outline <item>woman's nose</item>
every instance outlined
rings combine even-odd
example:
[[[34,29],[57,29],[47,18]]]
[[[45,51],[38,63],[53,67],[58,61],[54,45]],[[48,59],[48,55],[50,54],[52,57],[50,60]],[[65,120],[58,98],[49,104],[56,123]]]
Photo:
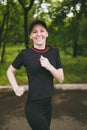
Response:
[[[39,32],[37,32],[37,35],[41,35],[41,33]]]

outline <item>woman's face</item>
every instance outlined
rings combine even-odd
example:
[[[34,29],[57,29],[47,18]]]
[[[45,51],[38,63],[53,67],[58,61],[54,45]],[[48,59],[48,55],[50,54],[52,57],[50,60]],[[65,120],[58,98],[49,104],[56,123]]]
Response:
[[[32,30],[30,35],[30,39],[34,40],[33,41],[34,47],[44,47],[46,44],[46,39],[48,36],[48,32],[47,31],[42,25],[38,24],[34,26]]]

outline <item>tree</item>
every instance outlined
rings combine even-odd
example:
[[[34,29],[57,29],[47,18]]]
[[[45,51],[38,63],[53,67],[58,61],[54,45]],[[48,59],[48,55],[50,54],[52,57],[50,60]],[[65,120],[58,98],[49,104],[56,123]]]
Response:
[[[6,40],[4,40],[4,37],[6,39],[8,30],[8,26],[9,12],[9,4],[7,4],[6,9],[6,10],[3,14],[3,18],[1,27],[0,28],[0,41],[1,55],[1,62],[5,61],[4,60],[4,58],[5,50]],[[4,26],[6,26],[5,29],[5,33],[4,30]],[[4,32],[4,36],[3,34]]]
[[[18,23],[21,19],[19,19],[19,17],[21,18],[23,16],[21,12],[20,14],[20,11],[22,12],[20,7],[17,1],[15,3],[14,0],[7,0],[7,2],[5,4],[1,3],[0,6],[2,7],[0,11],[0,20],[1,24],[0,29],[0,40],[1,56],[1,61],[4,61],[5,47],[6,43],[8,42],[12,43],[10,42],[16,42],[17,39],[19,39],[21,33],[20,29],[22,29],[23,25],[21,28],[20,25],[22,25],[23,21],[22,19],[21,23],[21,24],[18,25]],[[35,0],[30,0],[30,3],[26,1],[26,2],[22,0],[19,0],[19,2],[22,8],[23,8],[24,14],[24,27],[25,37],[24,35],[25,39],[25,45],[27,49],[28,46],[28,13],[31,8],[32,8],[34,1]],[[22,34],[23,36],[23,32],[22,30]],[[19,11],[18,13],[15,12]],[[19,28],[19,32],[18,30]],[[23,37],[22,35],[21,37]],[[30,4],[27,4],[28,3]]]
[[[78,55],[78,51],[80,51],[77,49],[81,49],[77,46],[79,46],[79,40],[80,36],[82,38],[80,34],[81,34],[80,31],[80,26],[82,17],[85,17],[87,20],[87,4],[86,0],[63,0],[62,2],[55,0],[51,5],[49,11],[50,17],[52,21],[52,25],[55,30],[54,31],[58,32],[55,34],[59,34],[60,36],[60,37],[58,36],[61,40],[63,42],[66,38],[67,42],[68,43],[70,42],[73,52],[72,53],[73,57],[76,57]],[[64,46],[64,47],[65,49],[65,45],[63,45],[63,43],[62,44],[62,48]],[[66,45],[67,48],[69,44],[67,44]],[[64,37],[69,37],[67,38]],[[67,35],[64,35],[65,34]]]
[[[28,13],[32,7],[35,0],[30,0],[30,5],[27,1],[23,0],[18,0],[22,7],[24,12],[24,23],[25,37],[25,44],[27,49],[29,45],[28,38]]]

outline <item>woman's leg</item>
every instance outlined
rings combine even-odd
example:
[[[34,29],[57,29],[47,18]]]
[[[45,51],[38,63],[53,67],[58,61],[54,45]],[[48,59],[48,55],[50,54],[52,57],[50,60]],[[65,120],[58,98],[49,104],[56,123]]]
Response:
[[[51,100],[43,100],[41,101],[37,101],[28,103],[27,101],[26,105],[25,110],[26,117],[28,121],[28,122],[30,125],[32,129],[33,130],[50,130],[51,116]]]

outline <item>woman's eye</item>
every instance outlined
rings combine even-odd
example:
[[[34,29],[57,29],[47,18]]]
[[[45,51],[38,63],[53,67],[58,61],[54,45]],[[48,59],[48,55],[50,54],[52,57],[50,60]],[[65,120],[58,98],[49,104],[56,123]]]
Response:
[[[41,32],[44,32],[44,30],[41,30]]]
[[[40,33],[44,32],[44,30],[40,30],[39,32],[42,32]],[[38,31],[36,31],[31,32],[34,33],[38,33]]]
[[[36,31],[33,31],[33,33],[36,33]]]

